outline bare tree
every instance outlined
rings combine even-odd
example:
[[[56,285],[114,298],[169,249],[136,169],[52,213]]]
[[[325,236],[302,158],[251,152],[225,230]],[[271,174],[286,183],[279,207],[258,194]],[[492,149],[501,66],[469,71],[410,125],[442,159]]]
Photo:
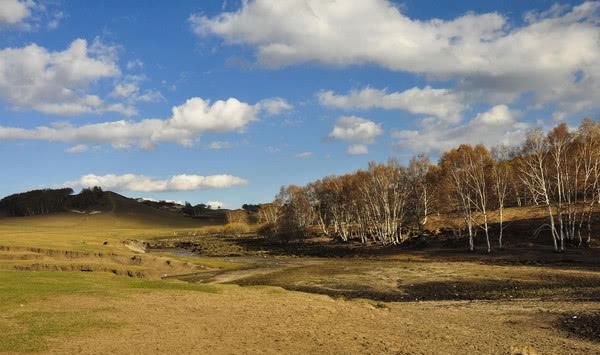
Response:
[[[449,184],[452,188],[450,193],[452,197],[462,214],[464,222],[467,228],[469,240],[469,250],[474,251],[474,240],[475,234],[474,225],[475,199],[474,192],[470,185],[470,178],[467,169],[467,160],[465,152],[466,146],[462,146],[456,149],[452,149],[444,153],[440,160],[440,164],[445,178],[449,180]]]
[[[548,166],[549,154],[549,146],[548,141],[542,131],[538,129],[529,133],[523,146],[520,159],[520,176],[523,182],[529,189],[535,198],[541,199],[546,207],[550,223],[550,227],[555,251],[558,251],[558,245],[559,235],[557,231],[550,194],[550,186]]]
[[[591,119],[584,119],[577,132],[577,139],[579,147],[578,154],[576,160],[582,165],[582,182],[580,186],[581,193],[582,207],[579,222],[579,226],[578,235],[579,245],[583,244],[582,232],[585,224],[587,234],[586,243],[591,243],[592,227],[591,220],[594,210],[595,205],[600,203],[600,123],[592,121]]]
[[[465,166],[467,181],[474,193],[468,195],[473,197],[473,203],[483,220],[483,224],[480,226],[484,231],[486,239],[487,251],[489,254],[491,251],[491,246],[489,234],[489,222],[488,214],[490,201],[489,194],[489,189],[490,185],[489,180],[491,175],[490,172],[492,164],[491,158],[488,150],[482,145],[478,145],[473,148],[466,146],[462,147],[464,159],[466,163]]]
[[[354,239],[366,244],[369,240],[382,244],[399,244],[413,233],[423,235],[435,201],[437,213],[460,214],[463,222],[458,224],[459,235],[467,229],[469,250],[474,250],[475,238],[480,229],[484,232],[488,252],[491,252],[490,231],[491,216],[497,213],[499,222],[498,247],[504,248],[505,207],[534,205],[545,207],[549,226],[555,251],[564,250],[566,241],[583,243],[583,234],[587,233],[587,243],[592,239],[592,217],[600,200],[600,124],[591,120],[584,120],[577,132],[570,132],[565,124],[559,125],[546,134],[540,129],[529,133],[525,141],[518,149],[499,145],[491,152],[483,145],[463,145],[445,152],[436,166],[424,155],[413,156],[407,168],[394,159],[384,163],[371,162],[367,169],[340,176],[327,177],[304,186],[283,187],[273,204],[261,205],[258,211],[262,222],[277,223],[279,229],[304,234],[310,227],[318,226],[322,234],[346,242]]]
[[[419,233],[422,236],[429,217],[432,212],[432,208],[434,197],[432,185],[430,180],[431,176],[432,165],[427,155],[423,154],[419,154],[410,160],[407,171],[409,187],[411,190],[411,196],[410,207],[412,211],[418,227]]]
[[[510,153],[510,149],[506,146],[497,146],[492,151],[493,163],[492,176],[494,191],[497,202],[499,222],[498,242],[498,246],[501,250],[503,247],[504,215],[504,209],[507,196],[509,190],[510,178],[512,174],[512,168],[509,161]]]
[[[277,222],[281,207],[280,203],[277,201],[273,201],[275,202],[269,203],[261,204],[258,211],[259,217],[259,223],[275,224]]]

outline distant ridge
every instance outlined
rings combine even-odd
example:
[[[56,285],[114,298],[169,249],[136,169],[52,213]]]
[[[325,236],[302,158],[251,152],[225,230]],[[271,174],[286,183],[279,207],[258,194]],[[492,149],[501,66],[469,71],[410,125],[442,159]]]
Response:
[[[18,217],[39,216],[55,214],[90,215],[111,215],[115,217],[121,217],[146,221],[161,224],[176,224],[187,221],[194,223],[191,218],[187,217],[182,211],[183,206],[170,203],[150,202],[145,200],[129,198],[111,191],[104,191],[98,187],[83,190],[78,194],[74,194],[71,188],[33,190],[4,197],[0,202],[0,216],[7,217]],[[201,216],[205,222],[224,223],[225,219],[225,210],[219,211],[207,211],[206,216]]]

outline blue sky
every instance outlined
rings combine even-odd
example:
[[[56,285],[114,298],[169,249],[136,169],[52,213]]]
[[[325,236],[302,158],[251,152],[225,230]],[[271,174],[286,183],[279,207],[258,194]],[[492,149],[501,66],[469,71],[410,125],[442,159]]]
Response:
[[[600,111],[600,3],[596,1],[422,1],[353,0],[219,1],[40,1],[0,0],[0,160],[0,196],[33,188],[69,185],[77,188],[96,183],[130,196],[198,202],[221,201],[228,207],[270,200],[284,184],[302,184],[326,175],[343,173],[367,166],[368,161],[394,157],[406,162],[416,152],[427,152],[435,159],[439,152],[460,143],[518,144],[529,129],[550,126],[563,121],[574,127],[586,115],[596,120]]]

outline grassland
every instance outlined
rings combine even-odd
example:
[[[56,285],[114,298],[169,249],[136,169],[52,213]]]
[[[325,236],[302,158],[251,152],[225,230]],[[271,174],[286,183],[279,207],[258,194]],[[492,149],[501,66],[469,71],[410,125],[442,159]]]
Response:
[[[490,256],[482,254],[467,255],[459,250],[378,250],[364,249],[360,254],[353,245],[340,247],[321,240],[300,244],[274,244],[249,235],[229,235],[225,226],[211,226],[203,222],[116,203],[110,211],[94,215],[67,214],[24,218],[0,218],[0,352],[7,353],[338,353],[454,354],[471,353],[500,354],[534,351],[541,354],[599,353],[600,278],[598,249],[572,250],[564,254],[552,254],[542,248],[506,250]],[[183,242],[201,255],[173,254],[168,250],[142,254],[139,241],[173,247]],[[324,256],[313,251],[326,250]]]
[[[111,301],[133,296],[134,294],[165,290],[183,290],[197,292],[219,292],[218,288],[209,285],[193,284],[178,282],[150,281],[137,278],[121,277],[105,273],[41,272],[0,271],[0,334],[0,352],[28,352],[49,350],[47,340],[51,338],[75,336],[90,330],[101,330],[118,329],[121,324],[117,321],[108,321],[102,318],[103,314],[114,310],[110,305]],[[56,300],[67,296],[73,299],[85,298],[96,301],[93,307],[80,307],[75,303],[57,308]]]

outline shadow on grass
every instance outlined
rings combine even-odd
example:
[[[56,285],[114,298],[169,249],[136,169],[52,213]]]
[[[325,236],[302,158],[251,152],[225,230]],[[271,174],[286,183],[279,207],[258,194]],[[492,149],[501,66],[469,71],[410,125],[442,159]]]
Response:
[[[397,289],[383,290],[368,289],[357,284],[307,285],[284,284],[275,282],[267,284],[281,287],[288,290],[327,295],[334,298],[353,299],[367,299],[375,301],[390,302],[434,301],[451,300],[506,300],[523,298],[564,299],[582,301],[600,301],[600,288],[596,280],[581,278],[569,278],[557,283],[551,282],[528,282],[505,280],[438,282],[427,282],[401,286]],[[241,280],[240,285],[244,286],[266,284],[250,280]]]

